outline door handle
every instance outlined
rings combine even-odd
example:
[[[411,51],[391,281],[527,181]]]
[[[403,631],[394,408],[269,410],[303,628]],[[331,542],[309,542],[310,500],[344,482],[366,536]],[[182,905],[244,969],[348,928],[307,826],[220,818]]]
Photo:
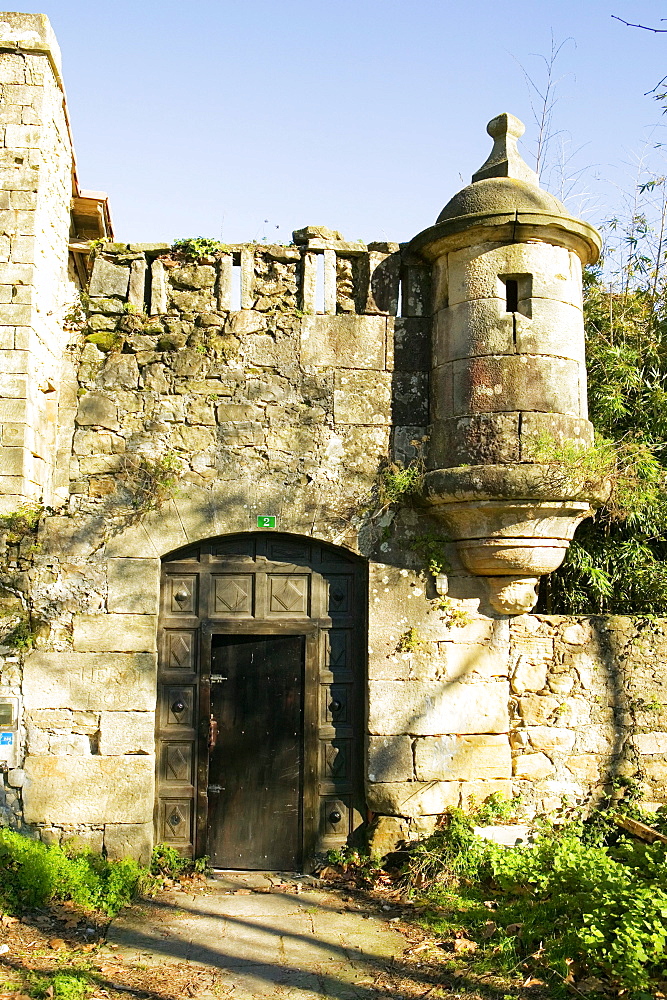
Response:
[[[207,744],[209,752],[210,751],[214,750],[217,744],[218,732],[218,725],[217,721],[211,713],[209,722]]]

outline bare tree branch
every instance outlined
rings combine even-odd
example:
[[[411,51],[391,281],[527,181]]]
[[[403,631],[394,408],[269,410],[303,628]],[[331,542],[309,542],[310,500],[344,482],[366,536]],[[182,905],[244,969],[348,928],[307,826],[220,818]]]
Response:
[[[627,26],[649,31],[655,33],[667,33],[667,28],[663,29],[660,29],[645,25],[628,22],[622,18],[615,15],[611,15],[612,18],[617,20]],[[662,22],[667,19],[661,19]]]

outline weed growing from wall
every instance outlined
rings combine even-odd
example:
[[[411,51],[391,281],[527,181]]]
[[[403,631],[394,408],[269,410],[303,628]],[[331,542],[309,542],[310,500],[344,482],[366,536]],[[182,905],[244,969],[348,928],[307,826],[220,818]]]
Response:
[[[230,248],[226,245],[215,239],[203,237],[196,237],[175,240],[170,250],[175,253],[183,257],[187,260],[196,261],[209,256],[213,256],[217,254],[230,252]]]
[[[422,492],[424,472],[423,461],[419,458],[406,466],[393,462],[387,464],[384,468],[380,470],[377,487],[379,505],[382,511],[395,504],[408,502],[418,496]]]
[[[449,540],[446,536],[428,531],[418,535],[411,541],[410,546],[422,560],[426,572],[435,578],[450,569],[445,550],[445,546]]]
[[[396,652],[401,653],[410,653],[415,652],[424,646],[424,641],[415,627],[411,625],[399,638],[396,648]]]
[[[151,511],[157,510],[178,494],[182,469],[180,460],[174,453],[169,452],[154,459],[149,459],[142,455],[128,454],[124,455],[123,465],[119,476],[130,496],[131,505],[137,516],[144,516]]]

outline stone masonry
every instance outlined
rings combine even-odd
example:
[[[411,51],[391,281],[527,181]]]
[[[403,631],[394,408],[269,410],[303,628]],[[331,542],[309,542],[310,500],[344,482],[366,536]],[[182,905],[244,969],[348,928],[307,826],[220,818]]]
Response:
[[[16,755],[1,764],[0,820],[48,841],[77,839],[112,856],[131,854],[145,861],[152,845],[156,763],[155,720],[161,559],[205,539],[257,532],[257,515],[275,515],[277,533],[316,540],[361,558],[368,574],[364,776],[370,841],[380,851],[431,829],[446,808],[520,793],[527,811],[558,809],[563,801],[596,801],[618,779],[636,779],[647,802],[663,803],[667,756],[667,691],[659,667],[667,642],[664,622],[502,613],[484,576],[465,566],[434,502],[384,502],[379,486],[384,468],[429,467],[469,476],[460,450],[477,448],[475,462],[498,468],[532,462],[516,436],[543,422],[560,413],[586,439],[583,357],[565,358],[577,381],[570,413],[558,393],[534,409],[510,369],[529,365],[539,339],[543,372],[553,369],[548,309],[569,316],[577,302],[547,304],[532,328],[527,299],[518,325],[519,353],[504,366],[506,412],[495,399],[487,421],[459,408],[440,425],[430,395],[434,301],[438,302],[437,335],[442,354],[442,286],[433,298],[431,262],[399,244],[350,242],[320,226],[298,230],[290,246],[217,246],[195,258],[164,244],[83,243],[69,232],[73,165],[54,39],[41,15],[0,14],[0,79],[4,95],[3,239],[6,243],[0,386],[1,484],[6,515],[33,504],[34,520],[4,518],[2,529],[0,699],[21,699]],[[567,271],[568,290],[578,285],[572,250],[556,251],[548,232],[530,259]],[[460,312],[510,309],[494,285],[494,295]],[[479,503],[513,506],[484,480]],[[80,324],[69,306],[78,287],[85,314]],[[544,545],[564,549],[563,534],[551,528]],[[520,500],[538,522],[540,497]],[[470,327],[454,316],[456,337],[462,344]],[[460,363],[436,354],[438,368]]]

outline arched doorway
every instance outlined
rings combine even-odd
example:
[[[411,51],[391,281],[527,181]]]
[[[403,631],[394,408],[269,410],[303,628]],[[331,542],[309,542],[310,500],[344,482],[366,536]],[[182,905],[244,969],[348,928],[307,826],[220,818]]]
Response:
[[[296,870],[306,867],[314,853],[344,844],[363,819],[363,697],[365,670],[366,584],[364,562],[338,548],[299,537],[268,532],[212,539],[175,552],[163,559],[158,690],[157,839],[188,855],[209,854],[215,867]]]

